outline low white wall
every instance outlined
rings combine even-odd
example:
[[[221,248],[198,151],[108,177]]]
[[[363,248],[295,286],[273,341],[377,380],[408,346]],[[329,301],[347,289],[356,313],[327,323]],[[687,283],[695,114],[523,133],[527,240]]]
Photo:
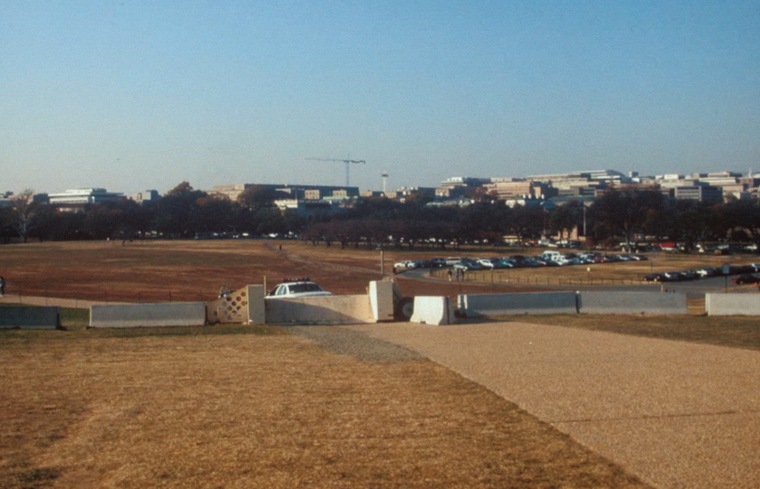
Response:
[[[576,292],[540,292],[538,293],[489,294],[470,294],[458,296],[458,309],[467,317],[481,317],[528,314],[553,314],[576,313]]]
[[[205,324],[206,316],[206,307],[204,303],[155,303],[153,304],[102,305],[93,305],[90,309],[90,327],[99,328],[146,327],[181,326],[199,326]]]
[[[267,324],[351,324],[374,323],[375,321],[368,295],[333,295],[297,298],[266,298],[265,303]]]
[[[369,297],[374,321],[394,321],[394,299],[393,282],[387,281],[371,281],[369,284]]]
[[[750,316],[760,315],[760,294],[746,293],[709,293],[705,295],[705,308],[708,316],[745,315]]]
[[[248,306],[248,324],[265,324],[266,320],[265,307],[265,298],[266,292],[263,285],[247,285],[247,294],[249,299]]]
[[[635,291],[616,291],[612,292],[596,291],[582,291],[579,295],[579,312],[589,314],[689,314],[686,293]]]
[[[416,323],[438,325],[444,325],[451,324],[455,322],[454,308],[449,297],[427,296],[416,296],[414,299],[414,310],[410,321]]]

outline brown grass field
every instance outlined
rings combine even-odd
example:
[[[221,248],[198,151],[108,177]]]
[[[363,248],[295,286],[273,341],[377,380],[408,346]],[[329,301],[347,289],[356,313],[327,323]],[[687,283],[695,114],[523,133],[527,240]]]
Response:
[[[51,334],[4,336],[0,356],[6,370],[1,382],[0,488],[69,487],[228,487],[232,488],[353,487],[455,487],[461,488],[646,487],[632,476],[489,391],[427,360],[369,361],[328,352],[305,339],[287,334],[183,335],[95,337],[82,331]]]
[[[8,282],[7,293],[105,301],[136,301],[204,300],[215,297],[222,286],[236,288],[253,283],[263,283],[272,286],[285,277],[309,277],[335,293],[364,293],[369,281],[382,278],[381,262],[387,274],[391,273],[393,262],[408,257],[408,252],[394,251],[380,251],[345,249],[313,245],[298,241],[239,240],[235,241],[134,241],[122,246],[120,241],[102,242],[49,243],[3,246],[0,250],[0,272]],[[413,252],[414,258],[441,256],[440,252]],[[460,289],[446,285],[453,295]]]
[[[403,356],[380,359],[332,351],[284,328],[242,326],[121,331],[0,331],[0,360],[5,369],[0,381],[0,488],[158,487],[241,487],[513,488],[648,487],[641,481],[495,394],[424,358]],[[215,297],[220,286],[238,287],[248,283],[275,282],[285,276],[309,276],[336,293],[361,293],[369,280],[380,278],[380,252],[319,247],[299,242],[249,241],[203,241],[195,242],[85,243],[49,243],[0,247],[0,272],[9,282],[7,293],[100,300],[195,300]],[[746,348],[760,348],[759,328],[750,321],[699,317],[675,318],[651,317],[589,318],[573,317],[519,318],[543,322]],[[399,279],[406,293],[451,294],[471,290],[515,290],[514,285],[415,281]],[[675,257],[676,264],[661,256],[646,267],[686,268],[685,262],[720,262],[724,257]],[[593,271],[614,278],[633,273],[623,265]],[[386,271],[397,260],[409,258],[409,252],[384,252]],[[412,258],[442,254],[423,251]]]

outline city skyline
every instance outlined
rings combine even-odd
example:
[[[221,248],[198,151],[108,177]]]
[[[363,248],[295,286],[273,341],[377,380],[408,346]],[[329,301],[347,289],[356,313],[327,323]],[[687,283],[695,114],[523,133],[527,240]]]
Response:
[[[550,183],[554,179],[561,181],[568,177],[574,181],[578,177],[591,183],[613,182],[618,181],[623,184],[644,184],[645,186],[654,182],[663,185],[672,182],[682,182],[684,186],[698,185],[700,178],[703,183],[715,178],[732,179],[737,183],[743,178],[752,176],[756,179],[760,178],[760,172],[745,172],[730,170],[718,170],[703,172],[687,172],[681,173],[665,172],[657,174],[642,174],[636,171],[622,172],[616,169],[585,169],[559,173],[545,173],[521,176],[511,175],[490,176],[478,175],[453,175],[445,178],[436,184],[427,186],[401,185],[388,188],[387,192],[391,193],[418,188],[427,189],[439,189],[467,181],[481,181],[478,185],[503,181],[516,181],[539,183]],[[276,186],[297,188],[302,187],[312,188],[321,187],[337,190],[344,189],[354,189],[360,192],[383,193],[382,189],[373,188],[367,189],[352,185],[348,186],[339,184],[334,185],[317,182],[290,183],[269,181],[238,181],[218,183],[209,186],[199,185],[188,182],[192,188],[209,193],[227,193],[226,187],[235,187],[237,192],[250,185]],[[124,191],[119,186],[112,188],[99,185],[87,185],[67,188],[45,189],[33,189],[26,187],[17,192],[12,189],[0,189],[0,194],[7,192],[15,194],[31,189],[38,195],[63,195],[73,192],[92,190],[120,194],[126,197],[153,192],[157,195],[163,195],[184,182],[177,182],[169,188],[159,189],[149,185],[135,192]]]
[[[408,186],[434,187],[450,176],[518,177],[593,168],[652,174],[760,170],[760,8],[760,1],[726,2],[511,2],[238,2],[23,2],[10,1],[0,4],[0,183],[2,190],[51,192],[94,186],[132,193],[154,188],[163,193],[183,181],[204,189],[231,182],[344,185],[344,164],[308,158],[367,160],[365,165],[351,165],[351,185],[367,191]]]

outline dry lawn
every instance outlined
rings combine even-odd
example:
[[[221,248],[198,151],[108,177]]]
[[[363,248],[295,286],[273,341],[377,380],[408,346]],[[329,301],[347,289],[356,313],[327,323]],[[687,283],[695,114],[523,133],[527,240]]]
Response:
[[[429,361],[417,358],[384,360],[332,350],[282,329],[208,328],[138,331],[0,331],[0,357],[5,373],[0,379],[0,488],[83,487],[462,487],[646,487],[622,470],[485,389]],[[316,247],[300,242],[252,241],[187,241],[175,242],[48,243],[0,247],[0,272],[8,281],[8,293],[99,300],[152,301],[209,299],[222,287],[277,281],[284,276],[310,276],[335,293],[363,293],[369,280],[381,278],[379,251]],[[748,323],[726,329],[698,318],[684,318],[683,324],[664,318],[617,318],[595,322],[587,316],[555,318],[564,325],[698,341],[726,341],[728,346],[757,348],[757,328]],[[518,290],[513,284],[482,284],[411,280],[403,274],[398,279],[404,292],[447,295],[473,291]],[[638,264],[601,265],[586,273],[613,279],[655,270],[693,267],[677,254]],[[396,260],[465,253],[386,251],[384,257],[387,272]],[[702,264],[726,262],[724,257],[687,257]],[[562,273],[579,273],[576,269],[562,268]],[[558,268],[540,272],[558,274]]]
[[[411,358],[382,361],[331,352],[306,339],[289,334],[178,334],[173,334],[117,333],[123,337],[93,336],[90,332],[1,332],[0,357],[5,373],[0,379],[0,488],[172,487],[283,488],[305,487],[514,488],[647,487],[630,475],[491,392],[427,360]]]
[[[379,251],[360,249],[318,246],[299,241],[225,240],[221,241],[135,241],[122,246],[120,241],[100,242],[36,243],[24,245],[9,245],[0,247],[0,274],[7,278],[7,293],[88,300],[138,302],[152,301],[203,300],[214,298],[223,286],[235,289],[253,283],[264,283],[271,287],[285,277],[310,277],[334,293],[343,294],[365,293],[368,281],[382,279],[381,262],[389,275],[393,262],[409,255],[401,251],[385,251],[382,258]],[[414,253],[415,258],[441,256],[434,252]]]
[[[285,277],[308,276],[335,293],[344,294],[364,293],[369,281],[382,278],[381,263],[389,275],[394,262],[406,259],[420,259],[445,256],[490,256],[502,254],[539,254],[541,249],[442,250],[424,251],[390,250],[381,253],[377,250],[316,246],[300,241],[248,240],[192,241],[134,241],[122,246],[121,241],[99,242],[39,243],[0,246],[0,273],[8,282],[7,293],[88,300],[144,302],[148,301],[207,300],[215,297],[223,285],[235,289],[251,283],[265,283],[270,287]],[[727,257],[708,255],[656,254],[649,261],[592,265],[590,273],[585,266],[556,268],[503,270],[494,272],[470,272],[465,283],[447,283],[445,270],[436,272],[441,280],[420,284],[404,279],[405,274],[399,275],[401,287],[409,296],[420,293],[454,295],[466,292],[532,290],[544,288],[548,285],[587,283],[601,284],[639,283],[644,275],[653,271],[678,270],[731,263],[749,263],[757,258],[750,256]]]
[[[634,315],[579,315],[544,315],[538,316],[522,315],[517,318],[501,318],[505,319],[514,319],[522,323],[532,323],[595,330],[630,335],[700,343],[737,348],[760,350],[760,323],[756,317],[750,316],[717,317],[699,316],[656,316]]]

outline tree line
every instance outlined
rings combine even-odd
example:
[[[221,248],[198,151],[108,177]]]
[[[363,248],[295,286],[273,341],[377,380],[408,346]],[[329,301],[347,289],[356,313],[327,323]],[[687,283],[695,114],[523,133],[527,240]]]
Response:
[[[31,190],[15,197],[16,205],[0,209],[0,238],[4,242],[33,239],[42,241],[119,239],[128,240],[152,237],[179,239],[231,236],[291,235],[318,244],[346,246],[449,247],[464,243],[503,243],[505,235],[522,242],[536,240],[548,235],[566,238],[576,229],[592,244],[632,243],[645,235],[648,239],[678,241],[691,250],[699,242],[724,241],[752,242],[760,247],[760,204],[756,201],[732,201],[709,205],[694,201],[672,199],[655,190],[610,189],[588,206],[579,201],[571,201],[550,209],[542,206],[521,206],[509,207],[487,195],[481,195],[467,206],[432,206],[424,199],[413,199],[403,202],[378,197],[357,199],[341,209],[317,211],[306,216],[294,210],[280,211],[273,202],[283,196],[266,187],[249,187],[235,201],[195,189],[187,182],[182,182],[155,202],[143,205],[127,200],[88,205],[78,212],[63,212],[48,204],[33,202]]]

